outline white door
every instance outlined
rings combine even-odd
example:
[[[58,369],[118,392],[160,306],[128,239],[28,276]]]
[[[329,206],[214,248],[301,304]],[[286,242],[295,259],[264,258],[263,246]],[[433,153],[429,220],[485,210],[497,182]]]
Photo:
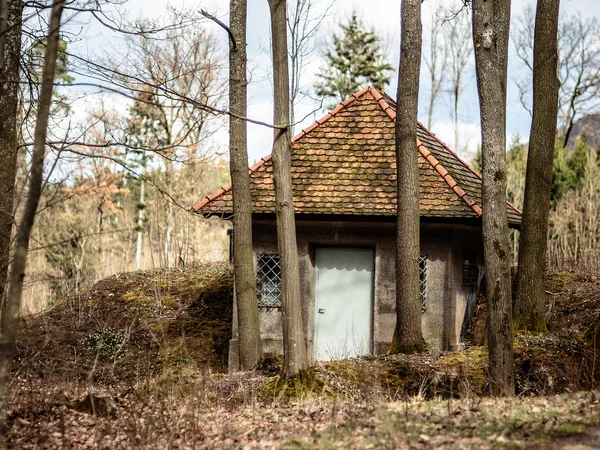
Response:
[[[314,339],[313,360],[329,360],[349,358],[371,353],[371,339],[373,276],[373,251],[369,249],[349,248],[317,248],[316,257],[315,304],[314,317]]]

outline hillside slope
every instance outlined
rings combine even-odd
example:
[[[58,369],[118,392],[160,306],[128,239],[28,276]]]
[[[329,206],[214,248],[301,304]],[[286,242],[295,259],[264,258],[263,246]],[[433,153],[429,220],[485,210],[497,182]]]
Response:
[[[230,375],[222,374],[231,330],[232,270],[226,265],[190,269],[127,273],[104,280],[84,294],[65,301],[49,312],[27,319],[20,330],[18,358],[14,367],[9,414],[9,444],[16,448],[365,448],[542,448],[558,437],[575,435],[571,440],[555,441],[555,448],[565,448],[572,443],[594,443],[600,419],[600,400],[597,394],[600,371],[597,348],[581,339],[600,313],[600,275],[553,271],[548,276],[548,320],[550,333],[543,335],[516,334],[515,346],[515,372],[519,397],[508,400],[487,399],[487,350],[482,346],[470,346],[466,351],[437,354],[379,356],[315,364],[304,379],[287,382],[279,376],[280,358],[268,357],[257,371]]]
[[[206,265],[193,268],[144,271],[119,274],[101,281],[80,295],[66,299],[50,310],[24,319],[18,338],[16,367],[21,377],[76,381],[133,382],[160,374],[165,370],[187,365],[219,371],[226,370],[228,343],[231,333],[233,274],[229,265]]]
[[[600,113],[586,115],[574,122],[567,145],[570,150],[574,149],[577,138],[585,136],[586,142],[592,147],[597,147],[600,143]]]

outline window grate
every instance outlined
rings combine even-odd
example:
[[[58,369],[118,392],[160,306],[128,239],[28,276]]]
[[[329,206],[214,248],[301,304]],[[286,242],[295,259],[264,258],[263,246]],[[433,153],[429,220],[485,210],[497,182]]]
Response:
[[[427,309],[426,297],[427,295],[427,256],[420,256],[419,263],[419,274],[420,294],[421,308],[423,314]]]
[[[462,286],[474,286],[477,284],[478,274],[478,267],[476,263],[476,258],[474,253],[470,252],[466,252],[463,259],[462,280]]]
[[[279,256],[275,254],[259,254],[257,262],[257,284],[258,306],[266,308],[281,308],[281,284],[280,263]]]

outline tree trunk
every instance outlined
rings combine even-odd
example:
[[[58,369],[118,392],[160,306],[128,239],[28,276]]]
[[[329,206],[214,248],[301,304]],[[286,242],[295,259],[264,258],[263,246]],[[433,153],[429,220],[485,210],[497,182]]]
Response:
[[[0,112],[0,193],[0,257],[0,305],[4,305],[10,257],[11,237],[13,221],[14,192],[17,172],[18,138],[17,123],[19,80],[19,67],[21,40],[21,26],[23,3],[19,0],[1,0],[0,5],[0,31],[1,35],[0,44],[0,100],[1,107]]]
[[[306,347],[303,330],[301,304],[299,271],[296,236],[291,173],[291,142],[289,120],[289,85],[286,20],[286,0],[269,0],[271,16],[274,90],[274,125],[285,127],[274,130],[274,142],[272,155],[276,202],[276,209],[278,244],[281,267],[281,288],[284,355],[284,376],[294,378],[307,368]]]
[[[460,97],[460,76],[457,81],[457,85],[454,86],[453,98],[454,128],[455,139],[454,142],[454,151],[459,154],[460,150],[460,138],[459,119]]]
[[[397,177],[397,248],[396,271],[396,314],[397,320],[393,339],[389,350],[390,354],[421,352],[424,348],[421,327],[421,311],[419,277],[420,234],[418,167],[416,141],[419,82],[422,38],[421,21],[421,0],[403,0],[401,10],[401,50],[398,83],[395,134]]]
[[[245,370],[254,368],[262,357],[262,340],[261,340],[252,245],[252,208],[250,190],[250,181],[247,150],[247,123],[243,120],[230,115],[230,169],[233,197],[233,244],[234,248],[233,257],[239,335],[238,340],[240,369]],[[230,0],[230,30],[236,42],[230,45],[229,63],[229,109],[239,117],[247,117],[246,30],[247,0]]]
[[[136,269],[140,271],[142,263],[143,239],[144,213],[145,203],[145,180],[142,178],[140,186],[140,193],[138,209],[137,230],[136,253]]]
[[[53,0],[47,43],[44,60],[38,110],[34,136],[34,143],[27,196],[22,217],[17,229],[14,255],[10,274],[8,295],[2,311],[0,335],[0,449],[6,448],[7,417],[11,364],[14,353],[16,336],[30,237],[42,189],[47,129],[52,96],[58,50],[60,22],[64,6],[65,0]]]
[[[515,394],[513,363],[513,333],[509,244],[506,193],[506,100],[507,60],[511,1],[507,0],[472,0],[473,34],[476,62],[476,69],[481,118],[483,173],[482,200],[482,226],[486,275],[486,294],[488,305],[488,345],[491,394],[498,396]]]
[[[536,332],[546,332],[545,313],[545,279],[548,225],[551,191],[554,148],[557,124],[559,81],[557,74],[558,57],[557,38],[559,7],[560,0],[538,0],[537,7],[534,44],[533,93],[533,116],[530,135],[520,245],[516,300],[515,307],[515,328]]]

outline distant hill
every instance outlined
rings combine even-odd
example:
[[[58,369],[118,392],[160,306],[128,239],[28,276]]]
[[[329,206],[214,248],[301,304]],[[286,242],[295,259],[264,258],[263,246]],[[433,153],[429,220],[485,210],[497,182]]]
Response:
[[[581,118],[574,123],[567,145],[568,149],[572,150],[578,137],[585,135],[588,144],[596,148],[600,143],[600,113],[596,113],[587,115]]]

